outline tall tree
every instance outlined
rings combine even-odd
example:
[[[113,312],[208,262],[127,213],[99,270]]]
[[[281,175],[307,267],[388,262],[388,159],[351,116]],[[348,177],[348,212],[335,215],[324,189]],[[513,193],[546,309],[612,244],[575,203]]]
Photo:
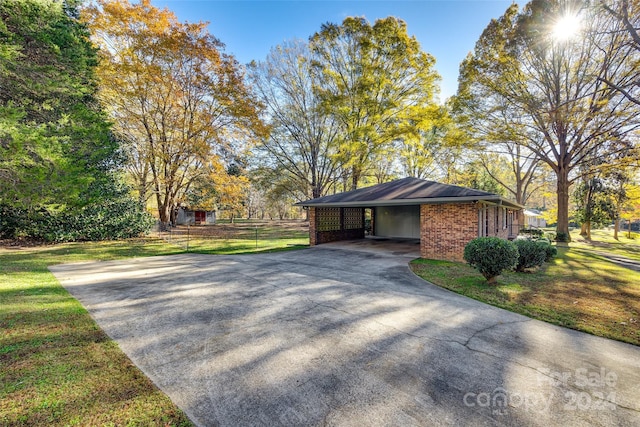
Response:
[[[96,64],[96,54],[90,42],[88,30],[75,17],[74,2],[58,1],[15,0],[0,2],[0,203],[26,209],[54,208],[58,210],[85,204],[84,194],[95,179],[103,176],[112,166],[117,145],[109,132],[109,127],[95,97],[94,69]]]
[[[325,110],[338,120],[341,126],[341,139],[337,156],[346,168],[350,169],[351,188],[355,189],[372,161],[395,141],[408,137],[415,137],[425,125],[431,125],[438,110],[436,98],[439,77],[434,68],[435,60],[432,56],[422,51],[416,39],[408,35],[406,25],[403,21],[392,17],[378,20],[372,25],[363,18],[348,17],[340,25],[327,23],[310,40],[310,46],[314,56],[314,71],[319,82],[315,88]]]
[[[316,83],[311,72],[312,57],[307,44],[301,41],[291,41],[283,44],[272,49],[265,61],[251,64],[250,78],[264,105],[271,129],[270,134],[259,147],[275,162],[276,166],[295,178],[297,184],[304,187],[303,198],[316,198],[325,194],[329,185],[332,181],[340,159],[336,158],[338,138],[338,126],[335,118],[320,109],[320,103],[313,90]],[[295,198],[300,192],[296,191]]]
[[[418,178],[433,178],[438,173],[437,169],[441,166],[440,162],[441,158],[447,151],[451,149],[451,141],[447,141],[453,126],[447,107],[443,106],[433,111],[432,117],[425,117],[418,130],[413,134],[407,135],[398,142],[398,150],[399,154],[398,159],[402,171],[405,176],[412,176]]]
[[[467,136],[466,144],[470,150],[476,153],[482,166],[488,174],[504,188],[517,203],[525,205],[533,193],[539,186],[540,160],[536,154],[514,141],[519,138],[516,130],[522,130],[524,126],[522,118],[512,115],[513,111],[503,105],[498,104],[485,111],[475,108],[477,101],[471,88],[474,82],[473,78],[468,78],[470,73],[475,71],[463,66],[458,94],[452,98],[452,113],[460,130]],[[504,174],[504,170],[510,173]]]
[[[603,224],[613,219],[615,206],[612,196],[612,188],[608,187],[606,181],[599,176],[583,176],[581,180],[577,183],[573,194],[576,207],[575,220],[581,224],[581,235],[587,239],[591,239],[591,229],[593,224]]]
[[[479,120],[490,122],[496,115],[517,118],[507,123],[503,131],[509,136],[508,140],[525,148],[553,170],[557,183],[558,214],[557,231],[568,236],[569,206],[569,188],[582,172],[581,167],[597,156],[606,159],[615,158],[621,143],[639,127],[637,106],[603,82],[602,78],[624,79],[633,71],[624,65],[630,49],[617,40],[623,36],[615,22],[595,9],[580,9],[581,2],[568,2],[548,0],[533,0],[519,13],[517,4],[510,6],[501,18],[490,23],[476,44],[475,51],[462,63],[460,88],[469,114]],[[559,17],[581,14],[583,24],[609,28],[596,38],[577,37],[560,40],[553,37],[553,27]]]
[[[628,45],[633,49],[629,52],[636,54],[628,56],[628,66],[632,68],[637,68],[637,64],[640,59],[640,0],[603,0],[599,3],[603,9],[622,25],[627,37],[621,39],[620,43]],[[640,72],[636,72],[636,75],[631,74],[620,80],[608,78],[607,76],[601,77],[602,81],[614,88],[620,92],[631,101],[640,106]],[[591,37],[598,37],[598,33],[606,29],[593,28],[591,31]]]
[[[170,220],[171,214],[196,178],[209,175],[212,155],[221,155],[232,150],[234,142],[244,142],[265,131],[258,117],[259,106],[244,83],[242,69],[233,57],[222,52],[223,44],[207,32],[205,23],[180,23],[172,12],[155,8],[146,0],[131,5],[127,0],[99,0],[96,5],[89,6],[85,11],[85,17],[92,30],[102,58],[99,69],[101,99],[113,118],[116,130],[127,142],[131,174],[136,179],[141,201],[145,200],[150,186],[156,200],[160,221],[165,224]]]
[[[548,173],[548,171],[543,172],[539,160],[531,152],[525,152],[524,148],[517,144],[509,143],[504,144],[505,151],[497,153],[487,152],[480,152],[478,156],[483,169],[501,186],[505,189],[511,198],[521,205],[526,205],[533,194],[544,185],[545,180],[542,173]]]

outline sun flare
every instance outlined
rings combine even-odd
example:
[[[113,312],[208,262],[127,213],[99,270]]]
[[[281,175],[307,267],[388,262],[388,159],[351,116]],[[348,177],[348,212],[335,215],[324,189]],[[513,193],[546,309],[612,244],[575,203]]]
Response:
[[[581,28],[582,24],[580,16],[576,14],[568,14],[563,16],[554,24],[552,32],[553,36],[556,40],[565,41],[572,38],[578,34]]]

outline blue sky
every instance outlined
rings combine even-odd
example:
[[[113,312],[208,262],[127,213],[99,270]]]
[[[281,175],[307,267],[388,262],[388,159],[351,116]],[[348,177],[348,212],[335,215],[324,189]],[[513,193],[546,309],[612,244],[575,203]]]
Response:
[[[308,39],[326,22],[340,23],[346,16],[365,16],[370,22],[389,16],[401,18],[406,22],[409,34],[416,36],[423,50],[435,56],[437,69],[441,76],[441,99],[451,96],[456,92],[459,64],[474,47],[476,41],[491,19],[501,16],[513,0],[392,0],[378,1],[296,0],[283,1],[269,0],[257,1],[241,0],[152,0],[153,5],[160,8],[167,7],[175,13],[180,21],[210,21],[209,31],[226,45],[226,52],[234,55],[241,63],[246,64],[253,60],[263,60],[272,47],[292,39]]]

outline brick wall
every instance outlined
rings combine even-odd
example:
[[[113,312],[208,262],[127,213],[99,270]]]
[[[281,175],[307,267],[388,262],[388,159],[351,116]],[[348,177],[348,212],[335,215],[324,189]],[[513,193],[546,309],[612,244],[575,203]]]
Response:
[[[310,246],[314,246],[317,245],[316,226],[316,208],[314,207],[309,207],[308,211],[309,227],[309,232]]]
[[[464,248],[468,242],[478,236],[478,205],[473,203],[450,204],[421,205],[420,212],[421,236],[421,257],[430,259],[463,261]]]
[[[323,208],[309,207],[309,233],[311,246],[335,241],[365,238],[364,219],[364,208]],[[336,225],[331,229],[327,229],[327,222]]]
[[[450,203],[446,204],[420,205],[420,212],[421,256],[424,258],[444,260],[463,261],[464,248],[468,242],[479,236],[479,212],[481,205],[474,203]],[[363,228],[345,228],[345,214],[347,208],[321,208],[309,207],[309,218],[310,246],[336,241],[364,238],[364,209],[361,210]],[[504,211],[499,212],[497,217],[495,210],[491,209],[488,219],[489,235],[497,235],[504,238],[508,237],[508,229],[504,228],[503,217]],[[522,211],[514,211],[514,224],[522,217]],[[327,229],[327,223],[338,224],[331,230]],[[353,209],[349,215],[353,220]]]
[[[523,215],[522,210],[518,210],[511,208],[507,208],[500,206],[480,204],[478,207],[479,211],[479,219],[480,223],[479,236],[499,237],[505,239],[512,239],[517,236],[519,229],[520,219]]]

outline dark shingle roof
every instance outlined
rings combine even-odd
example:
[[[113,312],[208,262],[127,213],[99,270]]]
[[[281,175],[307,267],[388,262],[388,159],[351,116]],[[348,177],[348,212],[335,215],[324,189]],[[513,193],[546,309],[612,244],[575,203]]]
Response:
[[[484,200],[496,202],[500,201],[510,206],[521,207],[517,204],[509,201],[496,194],[473,189],[410,177],[355,190],[322,197],[301,202],[296,204],[304,206],[357,206],[361,207],[391,205],[401,205],[472,201]]]

